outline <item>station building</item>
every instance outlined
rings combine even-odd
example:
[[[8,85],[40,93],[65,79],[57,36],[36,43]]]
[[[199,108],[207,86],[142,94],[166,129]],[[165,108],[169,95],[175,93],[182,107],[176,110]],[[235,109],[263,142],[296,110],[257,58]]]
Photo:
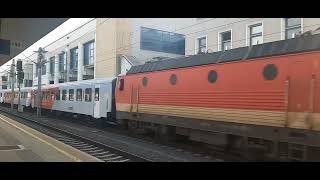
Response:
[[[320,18],[192,18],[191,22],[188,27],[180,31],[180,33],[184,34],[186,38],[185,55],[192,55],[201,53],[221,51],[231,49],[276,41],[293,38],[300,34],[315,30],[320,27]]]
[[[48,51],[45,55],[46,62],[43,67],[42,74],[42,85],[55,84],[60,83],[106,77],[113,77],[119,74],[127,72],[132,65],[141,64],[152,59],[159,59],[163,58],[184,56],[185,50],[185,39],[183,34],[171,32],[184,26],[190,19],[160,18],[162,19],[138,18],[97,18],[70,33],[64,37],[55,41],[46,47],[45,50]],[[33,86],[37,86],[38,82],[37,73],[35,64],[33,64]],[[37,53],[27,58],[36,62],[37,58]],[[140,43],[141,38],[145,43]],[[158,41],[159,36],[162,40]]]
[[[254,45],[292,38],[294,38],[301,34],[316,30],[320,27],[320,18],[170,18],[172,19],[162,18],[153,19],[151,18],[122,18],[118,19],[98,19],[96,32],[97,42],[97,66],[96,77],[114,76],[125,73],[133,65],[141,64],[147,61],[153,60],[157,60],[169,57],[187,56],[202,53],[207,53]]]
[[[45,58],[47,63],[44,64],[42,74],[42,83],[43,85],[90,79],[116,76],[120,74],[124,74],[134,65],[142,64],[148,61],[154,61],[174,57],[180,57],[193,55],[201,53],[207,53],[231,49],[297,37],[297,35],[318,29],[320,26],[320,18],[98,18],[89,22],[60,39],[59,39],[45,47],[46,53]],[[35,65],[29,61],[24,63],[25,75],[24,86],[37,86],[37,73]],[[36,62],[37,55],[35,54],[27,58]]]

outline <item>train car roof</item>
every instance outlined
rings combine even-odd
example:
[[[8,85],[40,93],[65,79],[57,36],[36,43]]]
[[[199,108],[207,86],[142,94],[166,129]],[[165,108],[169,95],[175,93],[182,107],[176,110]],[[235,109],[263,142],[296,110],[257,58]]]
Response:
[[[291,39],[278,41],[256,45],[248,47],[248,46],[229,50],[203,54],[188,56],[189,57],[173,58],[163,60],[148,62],[142,65],[133,66],[126,74],[132,74],[157,71],[173,69],[186,67],[197,66],[201,65],[214,64],[239,61],[259,58],[264,57],[305,52],[311,51],[320,50],[320,34],[313,35],[303,36]]]
[[[35,87],[23,87],[21,88],[20,89],[21,93],[22,92],[26,90],[32,91],[31,90],[35,89]],[[0,91],[3,92],[11,92],[11,89],[3,89],[1,90]],[[15,93],[16,92],[20,90],[18,88],[14,88]]]
[[[110,77],[112,78],[99,78],[87,80],[80,81],[68,82],[64,83],[52,84],[44,86],[43,87],[42,89],[52,88],[56,87],[60,87],[77,86],[82,85],[95,84],[99,84],[110,83],[117,78],[113,77]]]

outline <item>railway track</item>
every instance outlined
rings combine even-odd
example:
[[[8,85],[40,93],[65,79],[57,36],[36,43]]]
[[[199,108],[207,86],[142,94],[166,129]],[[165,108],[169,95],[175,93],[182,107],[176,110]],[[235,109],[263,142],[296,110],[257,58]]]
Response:
[[[87,138],[59,128],[55,127],[49,125],[30,118],[20,114],[14,114],[9,110],[1,107],[0,111],[11,115],[20,118],[23,122],[25,124],[59,141],[71,146],[75,148],[99,159],[106,162],[151,162],[151,160],[145,158],[116,148],[110,146],[96,141],[92,139]]]

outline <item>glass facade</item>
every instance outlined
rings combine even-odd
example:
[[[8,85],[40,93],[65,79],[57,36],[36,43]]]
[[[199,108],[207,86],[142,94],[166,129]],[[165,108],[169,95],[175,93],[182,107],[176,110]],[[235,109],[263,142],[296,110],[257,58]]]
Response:
[[[84,45],[84,65],[93,65],[94,63],[94,41],[91,41],[85,44]]]
[[[55,57],[54,56],[50,58],[50,74],[54,74],[55,68]]]
[[[148,50],[152,51],[168,53],[179,54],[184,55],[185,53],[185,39],[184,35],[180,34],[174,33],[143,27],[141,27],[140,42],[140,48],[143,50]]]
[[[285,39],[288,39],[295,38],[295,36],[301,32],[301,18],[285,18]]]
[[[70,50],[70,67],[71,71],[73,69],[77,69],[78,65],[78,49],[77,47]]]
[[[263,29],[262,27],[262,23],[260,23],[250,26],[249,27],[250,34],[249,41],[250,43],[249,44],[250,46],[260,44],[263,42],[263,38],[262,33]]]
[[[200,37],[202,38],[198,38],[198,53],[205,53],[207,49],[206,37]]]
[[[222,51],[226,50],[231,49],[231,31],[226,31],[228,32],[224,32],[220,34],[221,40],[221,49]]]
[[[60,55],[59,53],[59,67],[58,65],[59,69],[59,72],[63,72],[64,70],[65,55],[65,53],[61,53]]]

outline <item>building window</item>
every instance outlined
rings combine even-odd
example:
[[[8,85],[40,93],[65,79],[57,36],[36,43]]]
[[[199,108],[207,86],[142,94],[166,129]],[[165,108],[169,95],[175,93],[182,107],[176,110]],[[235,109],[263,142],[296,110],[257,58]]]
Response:
[[[220,39],[221,43],[220,41],[221,47],[220,46],[221,50],[222,51],[231,49],[231,44],[232,40],[231,35],[231,31],[232,30],[220,33]]]
[[[25,86],[26,87],[32,87],[33,80],[29,80],[25,79],[25,84],[24,82]]]
[[[69,101],[74,101],[74,89],[69,89]]]
[[[38,68],[35,64],[34,70],[35,68],[35,77],[38,77]]]
[[[153,29],[144,27],[141,27],[140,40],[140,48],[143,50],[148,50],[152,51],[168,53],[184,55],[185,53],[185,39],[184,35],[170,32]]]
[[[301,18],[285,18],[285,39],[289,39],[294,38],[302,31],[301,20]]]
[[[92,100],[92,89],[90,88],[86,88],[85,91],[85,101],[87,102],[91,102]]]
[[[207,50],[207,37],[205,36],[203,37],[197,38],[197,46],[198,52],[197,52],[198,54],[203,53],[205,53]]]
[[[85,44],[84,45],[84,65],[93,65],[94,63],[94,41],[91,41]]]
[[[67,98],[66,99],[67,95],[67,90],[62,90],[62,100],[64,100],[64,102]]]
[[[52,74],[53,76],[55,69],[55,57],[54,56],[50,58],[50,74]]]
[[[249,46],[255,45],[263,43],[263,36],[262,34],[263,30],[262,23],[257,23],[259,24],[256,24],[249,26]]]
[[[71,71],[73,69],[77,69],[78,61],[78,49],[77,47],[70,50],[70,67]]]
[[[76,97],[76,101],[82,101],[82,89],[77,89],[77,90],[76,94],[77,92]]]
[[[58,65],[59,69],[59,72],[64,72],[64,67],[65,57],[65,53],[61,53],[60,55],[59,53],[59,67]]]

